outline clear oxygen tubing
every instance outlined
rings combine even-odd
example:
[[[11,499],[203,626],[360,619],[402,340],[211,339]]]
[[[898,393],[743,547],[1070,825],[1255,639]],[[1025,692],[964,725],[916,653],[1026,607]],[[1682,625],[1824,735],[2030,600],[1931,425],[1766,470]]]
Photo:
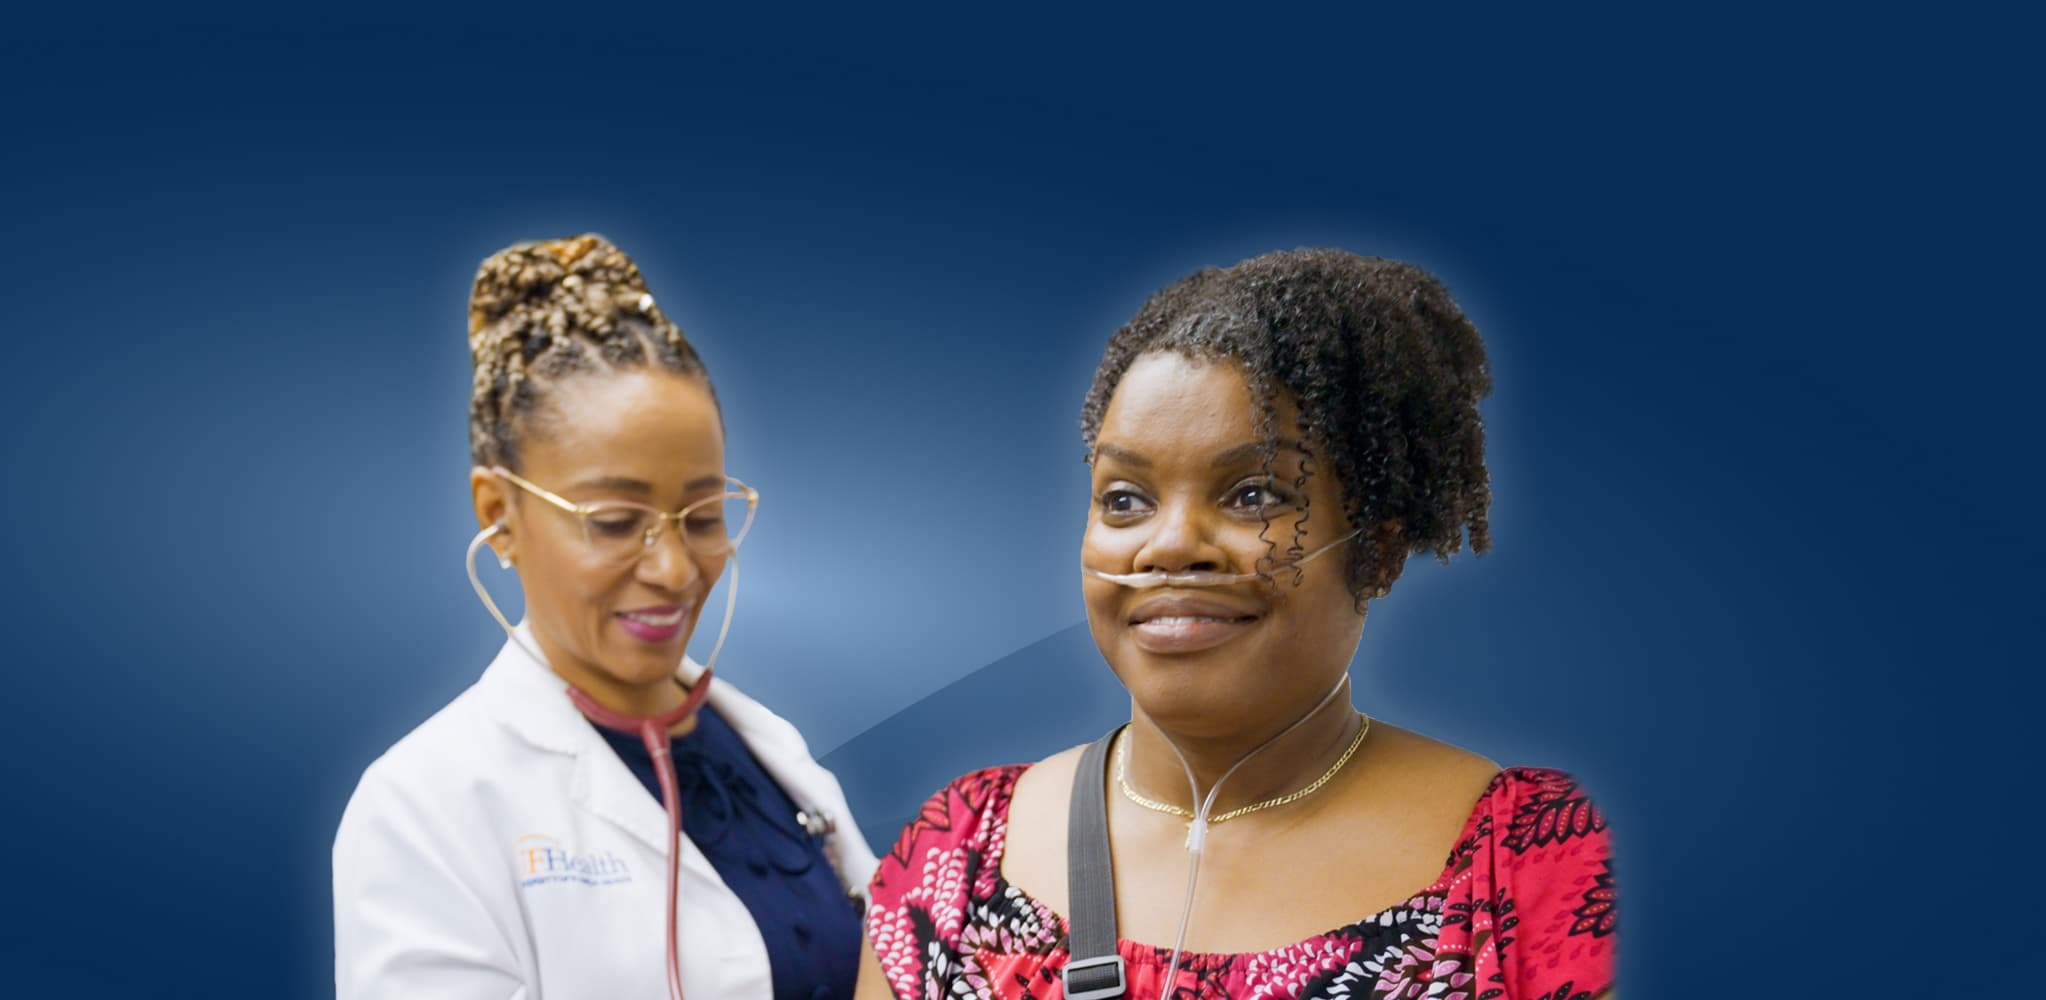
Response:
[[[1241,573],[1235,574],[1194,571],[1172,573],[1161,571],[1152,571],[1123,574],[1114,574],[1083,566],[1083,574],[1109,582],[1138,589],[1165,587],[1207,587],[1233,585],[1259,579],[1264,574],[1254,573]],[[1350,532],[1292,562],[1279,565],[1276,569],[1297,568],[1361,534],[1360,529]]]
[[[1181,918],[1164,987],[1171,991],[1181,957],[1195,897],[1201,855],[1208,826],[1207,819],[1221,786],[1244,764],[1316,715],[1349,683],[1347,672],[1316,705],[1280,732],[1245,754],[1211,787],[1205,799],[1201,796],[1198,782],[1182,751],[1161,729],[1159,733],[1185,769],[1195,808],[1188,832],[1189,870]],[[1177,572],[1151,571],[1122,574],[1108,573],[1082,565],[1084,575],[1139,590],[1166,587],[1190,588],[1234,585],[1259,579],[1266,574],[1254,573]],[[1277,569],[1300,567],[1361,534],[1361,529],[1353,530]]]
[[[1281,731],[1247,752],[1221,776],[1203,797],[1192,769],[1179,747],[1161,729],[1157,732],[1179,760],[1186,774],[1195,807],[1188,831],[1189,868],[1181,916],[1164,986],[1168,994],[1173,988],[1195,899],[1199,867],[1208,826],[1207,819],[1222,787],[1230,777],[1246,763],[1320,713],[1350,682],[1346,672],[1329,691],[1309,710]]]
[[[572,684],[566,686],[567,695],[586,718],[609,729],[640,737],[654,763],[668,826],[668,847],[665,960],[668,991],[671,1000],[684,1000],[681,986],[678,939],[678,895],[682,817],[676,772],[673,765],[669,732],[688,718],[702,705],[708,694],[715,664],[728,634],[735,608],[738,585],[738,563],[735,551],[728,556],[729,573],[725,615],[705,668],[677,707],[655,716],[632,716],[609,709]],[[541,664],[548,662],[534,647],[526,643],[500,610],[481,581],[476,566],[477,555],[488,540],[504,530],[501,521],[479,531],[468,547],[466,565],[469,580],[485,607],[511,640]]]

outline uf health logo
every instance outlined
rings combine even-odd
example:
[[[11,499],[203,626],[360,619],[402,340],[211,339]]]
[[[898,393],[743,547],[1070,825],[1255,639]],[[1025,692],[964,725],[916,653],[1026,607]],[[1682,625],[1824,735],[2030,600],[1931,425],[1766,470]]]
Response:
[[[559,883],[569,883],[596,886],[614,885],[631,881],[631,875],[624,860],[609,850],[578,854],[564,847],[554,837],[538,834],[528,834],[515,841],[513,847],[514,872],[522,888]]]

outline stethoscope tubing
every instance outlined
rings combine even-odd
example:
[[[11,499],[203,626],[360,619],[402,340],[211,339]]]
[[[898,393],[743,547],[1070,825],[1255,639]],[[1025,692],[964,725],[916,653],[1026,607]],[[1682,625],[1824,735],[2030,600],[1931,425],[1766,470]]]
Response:
[[[631,716],[608,709],[576,686],[568,685],[566,691],[571,701],[591,721],[612,730],[638,736],[653,759],[667,821],[666,975],[671,1000],[682,1000],[678,937],[679,874],[683,818],[669,732],[697,711],[708,695],[712,673],[708,668],[689,689],[681,705],[657,716]]]
[[[698,710],[707,699],[716,662],[730,628],[736,602],[738,566],[735,552],[728,563],[731,578],[727,585],[726,611],[714,648],[700,676],[688,688],[683,702],[675,708],[655,716],[635,716],[611,710],[571,683],[565,686],[567,696],[580,712],[593,723],[618,732],[639,737],[652,758],[667,819],[667,877],[665,963],[670,1000],[683,1000],[679,954],[679,879],[683,819],[669,733]],[[476,570],[477,554],[490,538],[504,530],[501,522],[480,530],[468,547],[465,567],[471,584],[486,608],[509,637],[540,664],[548,661],[522,639],[485,589]]]

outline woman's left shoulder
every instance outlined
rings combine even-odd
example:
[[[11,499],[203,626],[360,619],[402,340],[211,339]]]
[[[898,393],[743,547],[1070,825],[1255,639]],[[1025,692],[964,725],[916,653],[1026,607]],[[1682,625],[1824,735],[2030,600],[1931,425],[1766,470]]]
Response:
[[[1617,906],[1610,833],[1604,813],[1577,779],[1565,771],[1538,767],[1508,767],[1495,775],[1472,815],[1464,838],[1451,858],[1459,888],[1449,906],[1449,924],[1467,924],[1465,935],[1491,929],[1490,946],[1497,951],[1498,978],[1511,985],[1508,996],[1600,997],[1613,983]]]
[[[1600,855],[1607,853],[1610,838],[1606,816],[1577,778],[1558,769],[1520,766],[1504,768],[1494,776],[1478,806],[1478,821],[1488,820],[1494,840],[1500,848],[1518,857],[1572,845],[1584,847]],[[1573,855],[1584,852],[1571,849]]]

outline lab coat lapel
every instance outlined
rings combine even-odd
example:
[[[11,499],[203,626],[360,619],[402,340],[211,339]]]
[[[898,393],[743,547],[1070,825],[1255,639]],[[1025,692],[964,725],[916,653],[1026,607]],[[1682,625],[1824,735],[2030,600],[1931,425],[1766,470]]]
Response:
[[[566,695],[566,682],[514,642],[508,642],[484,675],[483,684],[491,688],[493,710],[500,720],[537,748],[573,756],[576,762],[568,798],[579,807],[620,828],[665,858],[669,851],[665,812]],[[529,627],[522,621],[517,630],[525,643],[533,643]],[[685,851],[684,862],[703,863],[693,852]]]
[[[564,681],[517,643],[508,641],[479,683],[490,690],[494,714],[534,746],[577,758],[569,797],[578,806],[624,830],[664,857],[668,854],[665,811],[567,698]],[[837,824],[829,853],[842,882],[850,891],[862,893],[877,863],[834,780],[813,760],[800,734],[791,725],[728,684],[713,678],[707,702],[718,710],[774,780],[802,809],[824,809]],[[684,839],[682,867],[713,881],[719,881],[708,861]],[[699,683],[705,668],[685,655],[676,674],[686,684]],[[523,621],[517,628],[526,645],[535,642]]]
[[[667,818],[663,808],[593,729],[594,746],[579,755],[571,795],[575,803],[595,815],[620,827],[664,857],[668,854]]]

